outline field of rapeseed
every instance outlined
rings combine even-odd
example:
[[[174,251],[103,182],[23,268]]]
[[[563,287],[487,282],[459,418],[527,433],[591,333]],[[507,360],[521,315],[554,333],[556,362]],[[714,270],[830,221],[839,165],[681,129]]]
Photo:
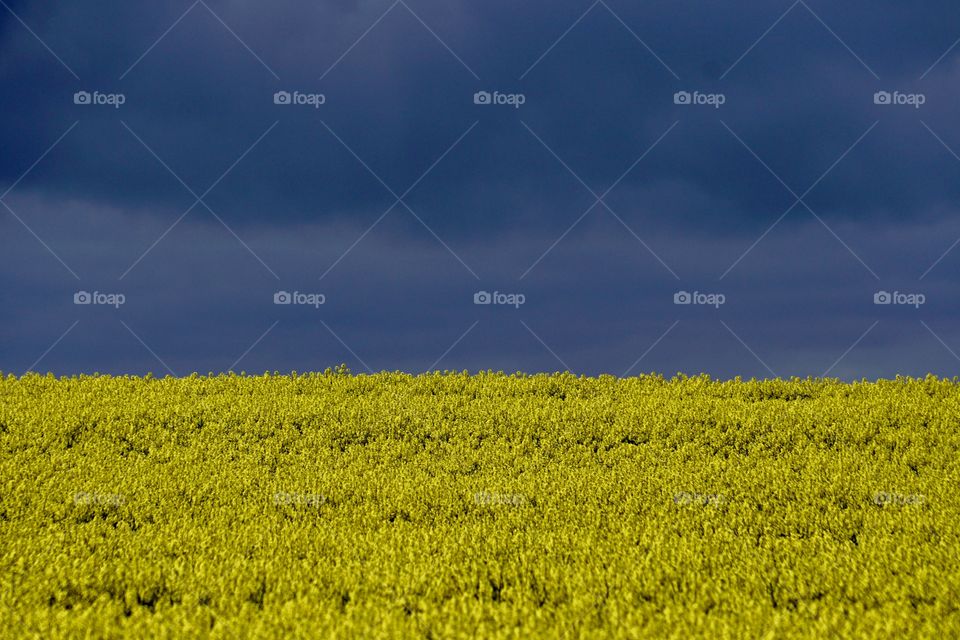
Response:
[[[434,374],[350,375],[342,369],[319,374],[169,378],[0,376],[0,635],[31,638],[84,637],[383,637],[532,637],[889,638],[960,637],[960,381],[929,378],[845,384],[835,380],[713,381],[706,377],[585,378],[572,375]]]

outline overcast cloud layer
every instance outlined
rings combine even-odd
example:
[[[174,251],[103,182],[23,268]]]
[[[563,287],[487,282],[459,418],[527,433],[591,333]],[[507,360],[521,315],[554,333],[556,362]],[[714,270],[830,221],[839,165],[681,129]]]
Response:
[[[952,2],[683,2],[436,2],[427,0],[304,2],[31,3],[0,3],[0,245],[0,371],[156,373],[317,370],[345,362],[355,371],[451,369],[629,374],[650,372],[752,377],[826,375],[848,378],[957,373],[960,162],[960,6]]]

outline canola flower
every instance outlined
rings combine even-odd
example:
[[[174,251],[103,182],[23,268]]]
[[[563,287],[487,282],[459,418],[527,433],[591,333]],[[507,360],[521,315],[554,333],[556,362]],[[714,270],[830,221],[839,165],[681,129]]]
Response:
[[[532,638],[911,638],[960,637],[960,380],[926,378],[847,383],[825,379],[715,381],[707,377],[528,375],[446,373],[353,375],[341,368],[320,373],[172,377],[50,376],[0,377],[0,638],[181,638]]]

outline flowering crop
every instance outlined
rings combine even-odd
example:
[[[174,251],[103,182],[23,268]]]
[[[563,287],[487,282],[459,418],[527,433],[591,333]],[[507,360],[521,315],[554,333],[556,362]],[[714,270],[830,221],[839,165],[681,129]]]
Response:
[[[832,380],[713,381],[707,377],[633,378],[449,373],[356,375],[331,370],[315,374],[173,378],[0,376],[0,629],[14,637],[409,637],[896,637],[960,636],[960,381],[933,377],[847,384]]]

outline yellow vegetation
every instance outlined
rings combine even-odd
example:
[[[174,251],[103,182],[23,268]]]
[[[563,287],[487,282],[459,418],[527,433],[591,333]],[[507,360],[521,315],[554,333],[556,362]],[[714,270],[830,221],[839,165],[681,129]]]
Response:
[[[526,638],[536,637],[891,638],[960,636],[960,381],[928,378],[846,384],[833,380],[714,381],[708,378],[532,376],[478,373],[351,375],[342,369],[315,374],[170,378],[0,376],[0,635],[11,637],[151,637]]]

